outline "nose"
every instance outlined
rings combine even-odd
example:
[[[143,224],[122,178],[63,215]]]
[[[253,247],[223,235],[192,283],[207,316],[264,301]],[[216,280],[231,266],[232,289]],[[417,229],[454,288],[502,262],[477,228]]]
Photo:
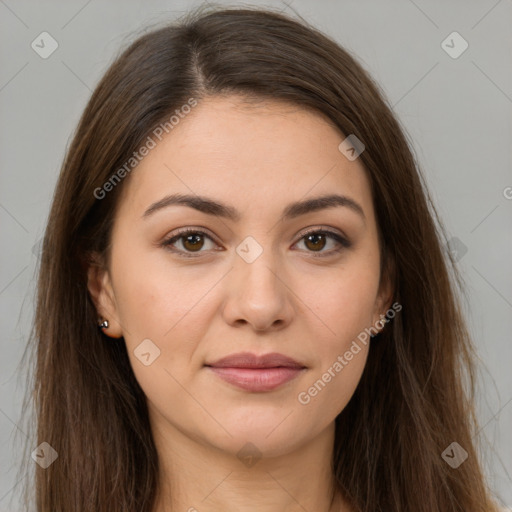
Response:
[[[236,256],[234,266],[226,281],[226,299],[224,303],[223,314],[226,322],[233,326],[250,325],[254,331],[280,330],[290,324],[294,314],[293,299],[293,293],[290,287],[286,282],[286,275],[282,268],[278,269],[276,256],[269,251],[264,251],[257,259],[249,263],[240,257]]]

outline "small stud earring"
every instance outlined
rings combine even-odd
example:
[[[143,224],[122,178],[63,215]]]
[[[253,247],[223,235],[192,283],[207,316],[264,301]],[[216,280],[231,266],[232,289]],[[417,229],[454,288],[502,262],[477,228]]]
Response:
[[[108,328],[109,325],[108,320],[104,320],[104,321],[100,323],[99,322],[99,326],[101,329],[105,329]],[[98,321],[100,322],[100,320]]]

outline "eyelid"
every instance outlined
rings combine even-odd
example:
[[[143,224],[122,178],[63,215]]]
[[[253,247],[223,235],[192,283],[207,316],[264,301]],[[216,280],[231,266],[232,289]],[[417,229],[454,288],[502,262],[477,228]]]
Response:
[[[207,228],[200,226],[188,226],[183,228],[179,228],[173,235],[167,238],[175,238],[180,236],[178,235],[185,235],[190,233],[194,233],[205,234],[218,244],[219,244],[218,238]]]
[[[317,226],[306,228],[299,233],[298,238],[299,236],[299,241],[305,236],[316,233],[321,232],[331,235],[336,235],[344,239],[348,244],[348,237],[344,235],[342,231],[323,225],[319,225],[321,226]]]

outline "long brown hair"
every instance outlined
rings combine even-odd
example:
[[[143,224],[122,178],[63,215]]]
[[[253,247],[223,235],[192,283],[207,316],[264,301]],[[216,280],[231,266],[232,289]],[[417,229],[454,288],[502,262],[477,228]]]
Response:
[[[99,200],[97,192],[138,150],[151,132],[191,98],[199,102],[205,96],[238,94],[245,98],[283,100],[321,113],[345,135],[353,134],[366,145],[360,157],[370,180],[381,242],[383,272],[393,276],[395,299],[404,308],[372,343],[367,363],[356,392],[336,420],[335,446],[332,464],[338,488],[357,511],[372,512],[487,512],[495,510],[484,480],[473,438],[477,429],[473,405],[474,387],[474,351],[457,297],[461,282],[451,255],[443,249],[446,236],[406,136],[380,88],[349,52],[308,24],[267,9],[209,8],[193,11],[178,22],[155,29],[139,37],[116,58],[92,94],[67,153],[58,181],[43,242],[32,340],[35,357],[33,396],[37,421],[37,443],[47,442],[58,452],[58,459],[45,470],[36,466],[35,497],[37,511],[152,512],[157,490],[158,458],[150,432],[145,397],[132,372],[124,341],[107,338],[98,328],[96,310],[87,289],[88,255],[96,252],[108,259],[111,230],[118,197],[130,176],[126,176]],[[440,455],[454,441],[468,453],[468,458],[455,470]]]

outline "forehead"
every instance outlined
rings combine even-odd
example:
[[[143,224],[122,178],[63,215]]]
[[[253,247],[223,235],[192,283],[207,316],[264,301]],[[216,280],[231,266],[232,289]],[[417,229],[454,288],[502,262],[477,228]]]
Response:
[[[253,209],[260,214],[305,197],[337,192],[352,197],[361,203],[369,216],[374,216],[369,183],[365,168],[359,159],[349,161],[337,148],[346,137],[333,124],[320,113],[292,104],[279,101],[247,101],[238,97],[215,97],[202,100],[167,133],[133,170],[123,192],[119,209],[129,214],[140,216],[148,205],[166,194],[177,192],[215,197],[243,211]]]

